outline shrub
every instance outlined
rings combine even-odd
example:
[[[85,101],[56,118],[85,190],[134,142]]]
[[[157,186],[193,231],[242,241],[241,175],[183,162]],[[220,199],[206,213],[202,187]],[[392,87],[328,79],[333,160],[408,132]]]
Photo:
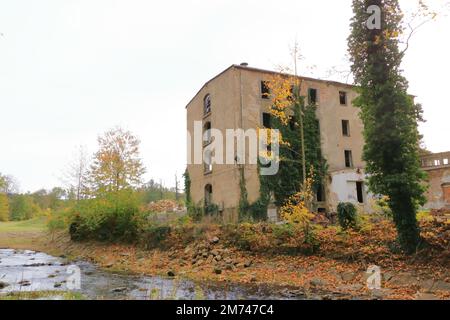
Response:
[[[355,229],[357,226],[357,210],[354,204],[349,202],[340,202],[337,207],[339,224],[344,230],[351,228]]]
[[[251,216],[254,221],[266,221],[267,219],[267,203],[261,199],[250,205],[249,206],[247,210],[248,211],[248,215]]]
[[[210,204],[206,206],[205,205],[204,211],[205,215],[217,215],[219,213],[219,209],[218,205],[214,204]]]
[[[138,212],[139,213],[137,196],[130,190],[123,190],[118,192],[106,194],[105,196],[94,199],[81,200],[72,211],[72,216],[69,230],[72,240],[93,239],[103,241],[115,241],[115,240],[128,242],[135,241],[137,237]]]
[[[67,226],[68,217],[67,214],[67,210],[62,210],[54,212],[51,211],[49,212],[46,225],[48,230],[52,235],[52,237],[58,231],[65,229]]]
[[[312,188],[312,178],[307,178],[300,192],[296,193],[287,199],[280,212],[283,218],[296,229],[297,233],[301,233],[301,235],[296,235],[296,239],[302,239],[304,242],[298,242],[296,247],[304,249],[307,253],[311,253],[317,250],[319,243],[316,237],[314,227],[311,220],[314,218],[314,214],[310,211],[309,206],[311,205],[313,197]]]
[[[287,243],[295,234],[294,226],[288,223],[283,223],[285,224],[276,224],[272,225],[272,230],[274,239],[279,242]]]
[[[169,235],[171,231],[171,227],[167,225],[163,225],[148,223],[147,226],[140,230],[139,235],[140,241],[144,247],[144,248],[148,249],[157,247],[162,245]]]
[[[243,250],[249,250],[256,251],[262,247],[266,241],[265,242],[264,235],[261,231],[261,225],[245,222],[244,223],[234,224],[230,224],[226,225],[223,229],[225,233],[225,237],[229,239],[233,245]]]
[[[375,210],[383,215],[384,217],[392,219],[393,215],[392,211],[389,206],[389,197],[387,196],[383,196],[375,201]]]
[[[89,231],[87,227],[83,222],[83,220],[78,213],[72,217],[71,222],[69,226],[69,231],[70,237],[72,241],[81,241],[87,239],[89,235]]]
[[[430,211],[420,210],[422,211],[418,211],[417,216],[417,220],[420,222],[432,222],[434,219]]]
[[[196,205],[192,203],[189,203],[187,209],[188,214],[193,220],[198,222],[199,221],[201,220],[204,214],[204,210],[203,209],[200,205]]]
[[[372,231],[374,227],[374,223],[379,223],[379,220],[375,216],[375,219],[372,215],[364,213],[358,213],[357,218],[357,222],[356,224],[359,232],[366,233]]]

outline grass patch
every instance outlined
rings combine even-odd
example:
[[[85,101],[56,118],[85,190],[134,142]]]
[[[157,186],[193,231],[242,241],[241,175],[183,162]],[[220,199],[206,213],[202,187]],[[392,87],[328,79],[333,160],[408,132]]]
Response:
[[[33,291],[29,292],[15,292],[4,294],[0,294],[0,300],[55,300],[53,299],[60,300],[81,300],[86,299],[81,293],[65,291]]]
[[[46,218],[44,217],[39,217],[30,220],[20,221],[0,222],[0,248],[27,249],[39,249],[47,239]]]
[[[44,232],[46,229],[46,217],[38,217],[33,219],[21,221],[0,222],[0,232]]]

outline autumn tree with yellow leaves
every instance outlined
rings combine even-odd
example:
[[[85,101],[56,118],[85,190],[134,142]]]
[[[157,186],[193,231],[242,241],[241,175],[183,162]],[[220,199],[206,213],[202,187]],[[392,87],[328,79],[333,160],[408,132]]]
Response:
[[[94,155],[94,159],[89,172],[89,180],[92,194],[102,194],[110,192],[116,192],[125,189],[131,189],[139,187],[142,183],[142,175],[146,172],[139,154],[139,139],[130,132],[118,127],[108,131],[102,136],[98,138],[99,149]]]

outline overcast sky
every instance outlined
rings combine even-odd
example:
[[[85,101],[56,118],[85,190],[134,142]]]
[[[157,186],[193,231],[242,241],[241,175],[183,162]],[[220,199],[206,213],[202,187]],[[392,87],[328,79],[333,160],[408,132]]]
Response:
[[[134,0],[0,0],[0,173],[16,176],[22,192],[61,185],[62,172],[78,145],[86,145],[90,153],[96,151],[96,136],[116,125],[129,129],[141,139],[141,153],[148,172],[145,178],[162,179],[168,186],[173,186],[175,172],[181,175],[185,167],[185,105],[206,81],[233,63],[248,62],[251,66],[270,69],[291,64],[289,49],[297,38],[304,57],[301,70],[309,76],[325,78],[329,69],[334,66],[346,70],[346,42],[351,14],[351,0],[274,0],[270,1],[256,0],[170,0],[160,1]],[[410,91],[423,105],[427,122],[421,126],[427,147],[434,152],[450,150],[449,76],[450,72],[450,18],[445,17],[423,27],[413,40],[404,63],[405,74],[410,82]],[[332,79],[342,80],[337,74]],[[305,68],[315,65],[316,69]]]

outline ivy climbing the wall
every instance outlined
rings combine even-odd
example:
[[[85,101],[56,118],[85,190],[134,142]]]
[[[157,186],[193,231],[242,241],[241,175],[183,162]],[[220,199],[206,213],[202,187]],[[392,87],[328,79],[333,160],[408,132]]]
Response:
[[[191,181],[189,173],[187,169],[187,167],[184,173],[183,172],[184,182],[185,198],[187,208],[192,203],[191,192]]]
[[[248,204],[246,197],[245,180],[243,174],[241,174],[241,203],[246,205],[239,208],[241,216],[247,215],[257,220],[261,220],[267,218],[267,208],[270,202],[272,193],[274,197],[274,202],[277,207],[282,207],[289,198],[301,190],[302,183],[307,178],[303,172],[307,172],[312,181],[312,189],[315,194],[322,187],[327,168],[326,161],[323,157],[321,151],[320,127],[316,114],[316,104],[305,104],[305,97],[293,94],[296,87],[291,84],[296,83],[300,87],[299,80],[277,74],[268,84],[273,98],[273,105],[270,111],[272,129],[278,129],[282,138],[279,151],[279,170],[277,174],[272,176],[260,176],[260,198],[254,204]],[[303,134],[304,161],[303,163],[302,136],[302,128]]]
[[[326,173],[326,162],[321,153],[320,134],[319,123],[316,116],[316,107],[314,104],[306,105],[302,102],[291,107],[291,115],[287,124],[277,118],[274,119],[274,128],[279,130],[285,143],[280,144],[280,164],[278,174],[269,179],[269,188],[273,191],[275,199],[275,204],[280,207],[284,205],[287,199],[296,193],[300,191],[302,182],[307,178],[303,176],[302,164],[301,133],[300,116],[303,116],[304,147],[305,151],[305,166],[307,174],[311,175],[313,182],[312,189],[315,194],[321,186]]]

